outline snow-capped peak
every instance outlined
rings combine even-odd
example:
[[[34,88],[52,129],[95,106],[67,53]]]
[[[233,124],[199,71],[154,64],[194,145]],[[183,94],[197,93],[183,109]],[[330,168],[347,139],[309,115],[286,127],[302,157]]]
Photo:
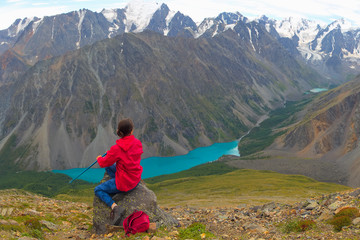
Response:
[[[221,21],[225,24],[235,24],[239,21],[242,21],[244,18],[245,17],[238,12],[233,13],[231,12],[224,12],[220,14],[219,14],[217,18],[215,19]]]
[[[280,36],[285,37],[291,38],[295,35],[297,35],[303,42],[307,42],[314,38],[316,35],[318,31],[318,25],[316,22],[309,20],[301,18],[298,18],[290,17],[281,21],[276,21],[275,27],[278,32]]]
[[[329,25],[329,28],[332,29],[338,28],[341,29],[342,32],[346,32],[353,29],[352,23],[348,21],[343,18],[339,19],[333,22]]]
[[[135,29],[134,32],[139,32],[145,29],[148,25],[153,15],[161,6],[162,5],[157,2],[153,1],[138,0],[131,0],[125,8],[125,13],[127,21],[126,24],[126,31],[130,31],[133,27],[133,23],[136,27],[136,31]]]

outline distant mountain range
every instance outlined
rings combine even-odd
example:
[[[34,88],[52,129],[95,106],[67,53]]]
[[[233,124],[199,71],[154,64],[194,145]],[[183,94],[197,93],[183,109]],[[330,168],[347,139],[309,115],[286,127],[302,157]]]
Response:
[[[145,156],[182,154],[196,147],[208,145],[214,142],[236,139],[254,126],[258,119],[272,109],[282,106],[289,99],[298,99],[306,91],[314,87],[340,84],[359,68],[354,63],[357,59],[355,43],[346,49],[355,57],[350,59],[325,45],[338,46],[335,40],[329,42],[327,35],[336,33],[348,36],[352,30],[342,33],[342,24],[324,31],[320,26],[313,41],[304,38],[313,30],[308,21],[303,21],[303,28],[298,26],[285,37],[286,21],[280,23],[266,18],[250,21],[239,13],[221,13],[217,18],[208,18],[198,25],[189,17],[177,12],[173,12],[164,4],[146,6],[130,4],[124,9],[103,10],[100,14],[85,9],[49,17],[18,20],[7,29],[0,31],[0,166],[6,162],[10,162],[19,168],[41,170],[58,168],[84,167],[93,161],[93,157],[106,150],[115,140],[114,129],[119,118],[127,116],[133,118],[137,127],[136,135],[144,142]],[[330,69],[335,75],[324,75]],[[304,54],[307,45],[310,49]]]
[[[29,19],[18,19],[7,29],[0,31],[0,54],[10,49],[19,54],[31,65],[38,61],[63,54],[68,51],[73,50],[106,38],[110,38],[123,33],[132,32],[141,32],[145,30],[149,30],[173,37],[176,36],[196,38],[213,37],[220,33],[234,28],[239,23],[247,24],[253,22],[260,24],[286,48],[295,56],[300,56],[309,63],[328,77],[344,81],[359,71],[360,48],[359,44],[360,38],[360,29],[355,29],[343,19],[337,20],[327,26],[323,26],[311,20],[290,18],[281,21],[270,19],[264,16],[251,21],[244,16],[237,12],[233,13],[224,12],[215,18],[207,18],[198,24],[180,12],[171,11],[166,4],[150,3],[139,5],[139,1],[132,1],[123,9],[104,9],[99,13],[84,9],[54,16]],[[241,34],[252,42],[254,51],[260,51],[256,45],[257,38],[261,37],[254,29],[248,28]]]

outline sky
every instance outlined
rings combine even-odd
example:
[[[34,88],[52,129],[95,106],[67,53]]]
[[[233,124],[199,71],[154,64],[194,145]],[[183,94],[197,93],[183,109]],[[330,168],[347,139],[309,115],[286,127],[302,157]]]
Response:
[[[289,0],[194,0],[135,0],[138,1],[166,3],[171,11],[179,11],[186,15],[190,16],[195,22],[200,22],[207,17],[215,17],[222,12],[239,12],[246,17],[251,18],[257,17],[263,15],[276,19],[281,19],[290,17],[305,18],[327,24],[337,19],[344,18],[352,23],[354,27],[360,27],[360,0],[303,0],[299,1]],[[100,12],[103,8],[107,9],[114,8],[124,8],[127,3],[134,0],[29,0],[0,0],[0,29],[6,29],[18,18],[33,17],[35,16],[40,18],[68,12],[85,8],[93,11]]]

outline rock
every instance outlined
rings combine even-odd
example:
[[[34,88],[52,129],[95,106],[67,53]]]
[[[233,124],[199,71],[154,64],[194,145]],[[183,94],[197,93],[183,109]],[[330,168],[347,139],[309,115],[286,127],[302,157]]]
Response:
[[[153,240],[168,240],[166,238],[162,238],[155,236],[154,236],[150,239]]]
[[[164,226],[171,227],[178,226],[179,222],[176,219],[159,208],[156,197],[153,191],[152,191],[146,187],[145,183],[142,182],[132,191],[128,193],[122,193],[116,194],[112,197],[117,204],[125,209],[125,217],[129,216],[135,210],[143,211],[149,215],[150,222],[156,223],[157,227]],[[110,208],[95,195],[93,204],[94,210],[93,224],[94,230],[97,234],[103,234],[107,232],[106,228],[106,224],[110,225]],[[102,182],[108,179],[107,173],[105,173]]]
[[[1,209],[0,213],[2,216],[6,216],[7,214],[7,208],[2,208],[4,209]]]
[[[266,212],[268,212],[272,211],[277,207],[275,203],[273,202],[269,202],[271,203],[268,203],[264,205],[263,204],[262,210]]]
[[[333,216],[332,212],[331,212],[328,210],[324,210],[321,214],[317,219],[317,221],[325,221],[331,219]]]
[[[41,216],[41,213],[35,210],[32,209],[27,211],[22,215],[27,216],[25,215],[34,216]]]
[[[360,217],[356,218],[352,221],[352,224],[356,225],[360,224]]]
[[[360,198],[359,194],[360,196],[360,188],[358,189],[357,189],[349,194],[350,196],[355,197],[359,196]]]
[[[4,208],[0,210],[0,215],[5,216],[11,216],[14,210],[14,208]]]
[[[0,225],[8,225],[8,222],[6,220],[0,219]]]
[[[261,233],[263,233],[267,231],[268,230],[263,227],[257,224],[253,223],[247,223],[242,226],[247,230],[250,230],[255,231]]]
[[[329,209],[331,210],[335,210],[339,208],[342,204],[342,202],[338,201],[337,201],[333,203],[328,206]]]
[[[23,237],[18,238],[18,240],[37,240],[39,239],[35,238],[25,236]]]
[[[304,208],[307,210],[312,210],[318,207],[319,205],[316,201],[312,201],[312,202]]]
[[[19,223],[16,221],[12,219],[9,219],[8,221],[9,225],[15,226],[19,226]]]
[[[54,231],[58,229],[59,227],[59,226],[51,222],[45,220],[41,220],[40,223],[42,224],[50,230]]]
[[[149,225],[149,229],[146,231],[149,233],[155,233],[156,231],[156,223],[150,223]]]

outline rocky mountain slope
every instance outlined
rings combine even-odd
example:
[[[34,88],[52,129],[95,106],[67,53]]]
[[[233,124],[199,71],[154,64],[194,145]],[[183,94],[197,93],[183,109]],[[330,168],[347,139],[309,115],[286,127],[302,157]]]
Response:
[[[294,158],[311,159],[312,164],[319,164],[323,166],[316,168],[319,172],[323,172],[323,176],[337,173],[338,177],[344,184],[352,186],[359,186],[360,182],[359,172],[360,172],[359,166],[360,162],[358,149],[360,129],[359,121],[360,87],[360,77],[342,86],[327,92],[316,99],[313,104],[309,105],[305,110],[304,116],[297,124],[293,126],[268,149],[268,153],[275,155],[284,155],[288,157],[292,154]]]
[[[207,145],[216,141],[223,141],[236,139],[253,126],[259,117],[274,108],[282,105],[284,101],[296,98],[313,87],[340,83],[339,78],[327,79],[304,64],[293,51],[287,51],[280,36],[271,30],[265,21],[250,21],[239,13],[222,13],[216,18],[207,18],[198,26],[188,17],[171,11],[164,3],[146,6],[131,3],[124,9],[103,10],[100,14],[85,9],[49,17],[18,20],[6,30],[0,31],[1,50],[0,89],[0,150],[0,160],[16,163],[17,167],[29,169],[57,169],[87,166],[98,153],[104,151],[115,141],[114,128],[118,118],[128,116],[133,117],[138,127],[136,134],[145,143],[145,156],[183,154],[195,147]]]
[[[265,31],[264,36],[256,45],[262,48],[261,54],[256,54],[245,40],[233,31],[229,31],[210,39],[172,38],[151,32],[146,32],[139,34],[126,34],[110,39],[100,41],[95,44],[46,61],[41,61],[12,83],[11,87],[4,85],[0,90],[10,88],[13,93],[8,104],[2,107],[7,110],[1,113],[0,119],[3,124],[0,133],[2,141],[0,147],[10,146],[7,151],[17,152],[11,161],[16,161],[18,166],[27,169],[56,169],[87,166],[98,153],[106,150],[115,140],[114,130],[118,118],[126,116],[133,118],[137,127],[136,134],[143,142],[147,156],[158,154],[167,155],[184,153],[194,147],[237,138],[255,123],[250,119],[256,119],[270,109],[282,104],[285,99],[300,95],[315,84],[326,80],[294,59]],[[235,27],[240,31],[247,25],[239,24]],[[283,56],[277,58],[275,53]]]
[[[281,204],[274,202],[270,202],[263,205],[240,205],[236,207],[196,208],[190,206],[186,207],[164,208],[164,210],[177,218],[181,223],[181,227],[172,229],[159,229],[155,232],[138,234],[128,239],[140,238],[145,239],[183,239],[191,237],[198,239],[218,238],[225,239],[293,239],[297,238],[316,239],[356,239],[359,235],[359,216],[355,214],[345,226],[341,227],[341,231],[335,231],[333,225],[329,224],[329,220],[333,219],[335,214],[343,213],[349,209],[359,212],[358,204],[359,196],[359,189],[349,191],[319,196],[293,204]],[[0,237],[6,239],[14,238],[23,239],[62,239],[66,238],[83,239],[120,239],[125,233],[121,230],[112,230],[104,235],[93,234],[91,229],[93,214],[92,208],[89,204],[57,200],[43,197],[18,190],[2,190],[0,196]]]

